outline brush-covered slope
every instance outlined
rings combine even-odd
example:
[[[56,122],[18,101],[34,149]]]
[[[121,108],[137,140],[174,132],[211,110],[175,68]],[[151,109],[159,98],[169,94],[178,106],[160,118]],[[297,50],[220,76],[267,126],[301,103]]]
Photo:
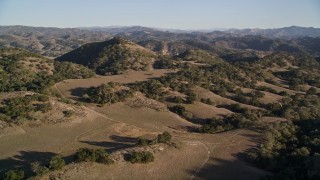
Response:
[[[59,28],[39,27],[17,26],[0,26],[0,47],[7,47],[20,48],[49,57],[57,57],[62,55],[89,42],[102,41],[106,39],[110,36],[108,32],[94,32],[73,28]]]
[[[60,63],[44,57],[38,54],[32,53],[24,50],[13,48],[4,48],[0,50],[0,92],[18,91],[25,90],[38,91],[53,84],[53,83],[64,79],[71,78],[86,78],[91,77],[95,74],[91,70],[81,65],[75,64],[70,62],[66,62]]]
[[[222,61],[216,54],[210,53],[210,52],[198,49],[191,49],[193,50],[188,50],[178,56],[177,57],[182,59],[186,61],[193,61],[199,63],[203,63],[214,64],[218,63]]]
[[[29,87],[34,82],[41,77],[46,76],[53,74],[53,61],[49,59],[45,58],[40,55],[32,53],[20,49],[8,48],[0,49],[0,91],[6,91],[23,90]]]
[[[140,70],[147,70],[151,68],[153,63],[156,56],[154,52],[132,42],[119,38],[114,38],[107,41],[87,44],[66,54],[62,56],[57,58],[58,61],[68,61],[83,65],[88,67],[94,70],[99,74],[105,75],[106,74],[120,74],[125,71],[130,69],[139,71]]]
[[[296,44],[286,40],[274,39],[272,39],[260,36],[246,36],[242,37],[227,37],[218,38],[214,40],[214,44],[217,46],[221,46],[227,48],[244,50],[248,50],[265,51],[277,52],[281,51],[288,52],[293,53],[291,52],[296,52],[300,53],[303,52],[302,48],[300,47]]]

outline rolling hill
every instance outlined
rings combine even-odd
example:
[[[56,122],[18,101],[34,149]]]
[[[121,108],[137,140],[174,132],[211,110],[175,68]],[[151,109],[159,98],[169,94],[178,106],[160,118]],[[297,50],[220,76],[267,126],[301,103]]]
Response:
[[[0,47],[11,47],[22,48],[49,57],[58,57],[85,44],[100,41],[104,41],[115,36],[121,37],[132,41],[144,46],[163,53],[164,54],[176,55],[183,52],[191,47],[200,49],[207,48],[203,44],[209,45],[211,49],[221,48],[226,49],[234,49],[241,50],[246,49],[262,51],[275,51],[298,52],[304,51],[316,56],[320,54],[317,44],[319,40],[320,33],[318,28],[293,27],[289,27],[274,29],[234,29],[222,31],[203,32],[181,31],[170,31],[153,28],[142,27],[138,26],[128,27],[99,27],[77,28],[59,28],[39,27],[17,26],[0,26]]]
[[[61,61],[68,61],[83,65],[88,67],[94,70],[99,74],[105,75],[106,74],[119,74],[125,71],[130,69],[135,70],[146,70],[151,69],[155,59],[156,55],[154,52],[132,42],[125,40],[121,38],[114,38],[106,41],[87,44],[76,49],[64,55],[57,58],[56,60]]]
[[[71,29],[43,28],[14,26],[1,29],[0,70],[0,143],[5,148],[0,148],[0,178],[9,179],[13,177],[44,179],[110,179],[114,178],[151,179],[282,179],[294,177],[298,179],[318,179],[319,175],[320,89],[319,58],[314,57],[317,53],[318,37],[300,37],[296,39],[281,38],[273,38],[258,34],[251,34],[228,32],[182,32],[176,33],[141,27],[129,27]],[[61,45],[61,49],[55,49],[53,56],[62,55],[53,60],[42,55],[15,48],[2,48],[8,46],[21,47],[44,54],[52,52],[54,48]],[[46,49],[38,45],[41,39],[45,42],[53,41]],[[134,163],[146,163],[140,165]]]

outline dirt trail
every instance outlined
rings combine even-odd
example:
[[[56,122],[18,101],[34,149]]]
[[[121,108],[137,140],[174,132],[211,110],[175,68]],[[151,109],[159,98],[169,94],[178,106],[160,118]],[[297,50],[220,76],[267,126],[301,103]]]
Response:
[[[206,148],[207,152],[207,156],[205,160],[203,162],[200,167],[198,167],[194,174],[193,173],[190,177],[191,180],[195,179],[201,170],[202,169],[204,168],[207,163],[210,159],[211,149],[213,148],[209,149],[209,148],[206,144],[200,141],[196,141],[198,142],[204,146]]]
[[[243,137],[239,135],[245,130],[236,130],[233,132],[229,132],[225,134],[227,135],[222,135],[217,142],[211,142],[211,141],[207,139],[202,141],[201,136],[198,134],[187,133],[183,131],[175,130],[173,132],[173,136],[178,139],[183,141],[190,145],[195,144],[201,144],[205,149],[207,153],[206,157],[203,161],[200,166],[196,168],[190,176],[189,179],[197,179],[200,172],[206,167],[208,163],[215,154],[213,154],[213,151],[217,149],[230,148],[234,147],[241,146],[242,141],[238,139]],[[86,106],[83,106],[84,109],[96,115],[97,116],[107,119],[116,123],[124,124],[128,125],[133,126],[136,128],[141,129],[141,128],[134,125],[128,124],[114,119],[94,110],[94,109],[91,108]],[[83,136],[92,132],[105,128],[106,127],[100,127],[98,128],[92,129],[83,133],[79,135],[78,135],[76,140],[79,142]],[[56,83],[54,86],[60,94],[64,97],[65,97],[57,86]],[[219,137],[219,134],[215,135],[215,136]]]
[[[205,148],[207,152],[207,156],[206,158],[203,162],[200,167],[198,167],[194,174],[193,173],[190,177],[190,179],[195,179],[197,175],[206,164],[209,161],[211,152],[210,148],[203,142],[199,141],[195,141],[191,139],[186,142],[188,143],[193,143],[195,142],[200,144]],[[82,107],[89,111],[95,114],[96,115],[107,119],[118,123],[124,124],[123,122],[116,120],[107,116],[92,109],[86,106],[84,106]],[[106,127],[102,127],[97,129],[92,129],[77,136],[77,141],[80,141],[81,137],[96,130],[105,128]],[[54,85],[54,86],[59,93],[62,97],[66,98],[57,86],[58,83]],[[181,133],[185,133],[183,131],[175,130],[176,131]],[[181,137],[179,136],[175,136],[180,139]],[[138,127],[134,126],[137,128],[140,128]],[[133,126],[135,125],[130,125]],[[231,136],[230,138],[232,138]]]

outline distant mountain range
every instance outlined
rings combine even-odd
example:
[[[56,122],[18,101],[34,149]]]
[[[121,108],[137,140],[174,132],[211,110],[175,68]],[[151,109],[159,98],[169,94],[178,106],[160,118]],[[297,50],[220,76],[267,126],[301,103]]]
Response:
[[[234,29],[226,30],[225,32],[234,34],[243,35],[259,35],[271,38],[289,38],[308,37],[319,37],[320,35],[320,28],[307,27],[291,26],[290,27],[286,27],[274,29]]]
[[[307,36],[310,37],[320,37],[320,28],[306,27],[293,26],[280,28],[270,29],[261,29],[257,28],[253,29],[227,29],[221,28],[201,30],[188,30],[174,29],[154,28],[138,26],[110,26],[108,27],[82,27],[78,28],[91,31],[100,31],[111,33],[127,33],[139,31],[159,31],[175,33],[205,33],[216,32],[216,31],[228,33],[239,36],[252,35],[259,35],[271,38],[295,38]]]
[[[41,54],[48,57],[57,57],[88,43],[108,40],[116,36],[130,40],[140,45],[158,52],[164,54],[178,55],[188,49],[202,49],[220,53],[227,51],[247,51],[272,52],[282,51],[289,52],[300,52],[308,53],[314,56],[320,56],[320,28],[311,28],[294,26],[275,29],[232,29],[221,31],[214,30],[210,32],[200,31],[191,31],[153,28],[137,26],[125,27],[111,26],[113,27],[92,27],[70,28],[35,27],[23,26],[0,26],[0,47],[15,47],[24,49]]]

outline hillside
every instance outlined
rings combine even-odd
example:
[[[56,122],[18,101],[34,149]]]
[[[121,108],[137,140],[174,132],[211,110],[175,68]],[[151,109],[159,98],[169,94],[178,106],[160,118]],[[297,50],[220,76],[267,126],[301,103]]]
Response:
[[[38,54],[32,53],[21,49],[11,48],[0,49],[0,92],[20,91],[31,90],[35,91],[39,91],[43,90],[54,83],[56,81],[62,80],[66,78],[81,78],[90,77],[94,75],[94,73],[83,66],[71,63],[56,63],[52,60],[42,56]]]
[[[53,74],[54,65],[52,60],[48,59],[36,54],[32,53],[19,49],[7,48],[9,49],[0,49],[0,69],[1,73],[0,86],[0,91],[14,91],[26,89],[31,88],[32,84],[38,79],[43,76],[49,76]]]
[[[255,36],[250,35],[241,37],[221,38],[218,38],[214,40],[214,44],[218,46],[221,46],[226,48],[241,49],[248,49],[260,51],[266,51],[275,52],[279,51],[292,52],[301,52],[303,51],[301,47],[300,47],[294,43],[285,40],[275,39],[266,38],[261,36]]]
[[[151,69],[155,59],[155,53],[136,44],[132,42],[119,38],[114,38],[107,41],[87,44],[76,49],[64,55],[57,58],[56,60],[61,61],[68,61],[72,62],[86,66],[95,71],[99,74],[105,75],[106,74],[119,74],[131,69],[137,71],[142,70],[146,70]]]
[[[289,39],[301,37],[319,37],[320,35],[320,28],[307,27],[291,26],[289,27],[278,28],[272,29],[234,29],[228,30],[225,32],[242,35],[260,35],[271,38],[289,38]]]
[[[137,40],[133,41],[117,37],[105,41],[86,43],[55,59],[50,59],[38,54],[15,48],[0,48],[0,143],[6,148],[0,148],[0,178],[9,179],[13,177],[48,179],[110,179],[114,178],[155,179],[255,179],[266,178],[283,179],[289,177],[300,177],[297,179],[318,179],[319,150],[320,86],[319,61],[306,47],[316,51],[314,38],[301,38],[299,44],[291,40],[273,39],[261,36],[232,36],[225,33],[178,33],[155,31],[138,27],[129,30],[123,29],[126,36]],[[106,33],[99,28],[91,31]],[[299,45],[309,43],[308,47]]]
[[[58,28],[35,27],[23,26],[0,26],[0,47],[9,47],[20,48],[49,57],[56,57],[63,54],[68,52],[78,47],[83,44],[96,41],[102,41],[108,38],[109,34],[105,32],[94,32],[72,28],[64,28],[66,29]]]
[[[202,32],[184,31],[168,31],[159,29],[136,26],[130,27],[106,27],[70,28],[51,28],[39,27],[17,26],[0,26],[0,47],[10,47],[21,48],[49,57],[58,57],[87,43],[103,41],[115,36],[121,37],[137,43],[143,46],[154,50],[163,54],[177,55],[183,52],[187,49],[194,48],[201,49],[210,47],[212,49],[235,49],[239,50],[248,49],[262,51],[266,51],[307,52],[318,56],[320,52],[316,46],[319,36],[319,29],[315,28],[295,27],[290,27],[275,29],[235,29],[223,31]],[[306,38],[309,40],[302,40]]]

